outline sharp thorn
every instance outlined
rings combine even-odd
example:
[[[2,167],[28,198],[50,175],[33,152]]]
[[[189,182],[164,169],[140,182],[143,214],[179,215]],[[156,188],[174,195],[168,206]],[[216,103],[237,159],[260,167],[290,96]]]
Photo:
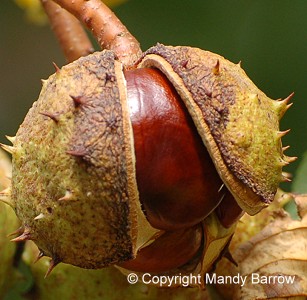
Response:
[[[216,64],[213,68],[212,71],[214,75],[219,75],[220,73],[220,62],[218,58]]]
[[[298,157],[294,157],[284,156],[284,159],[287,163],[288,161],[288,164],[293,162],[297,160]]]
[[[12,137],[12,136],[5,135],[6,138],[13,144],[14,144],[16,140],[16,136]]]
[[[284,105],[288,103],[294,95],[294,92],[292,92],[289,96],[283,99],[281,98],[280,98],[275,101],[278,101],[278,103]]]
[[[291,182],[292,180],[291,179],[286,177],[282,177],[282,182]]]
[[[115,81],[115,76],[111,74],[107,73],[105,73],[105,77],[106,83],[108,81],[112,82]]]
[[[184,68],[186,69],[188,65],[189,61],[190,60],[185,60],[181,61],[180,65]]]
[[[281,181],[286,182],[291,182],[291,179],[292,175],[291,174],[286,172],[282,172],[282,176]]]
[[[277,134],[278,138],[281,138],[290,132],[290,129],[283,131],[278,131]]]
[[[288,146],[286,146],[282,147],[282,151],[284,152],[290,148],[289,144]]]
[[[30,232],[29,230],[25,230],[21,235],[11,240],[11,242],[24,242],[31,239],[30,236]]]
[[[258,95],[257,93],[251,93],[250,92],[249,97],[250,100],[256,102],[254,103],[258,103],[259,100]]]
[[[289,165],[289,162],[282,159],[281,160],[280,165],[281,167]]]
[[[73,197],[73,193],[70,191],[68,190],[66,191],[64,196],[58,199],[58,201],[67,201],[74,200]]]
[[[12,146],[7,145],[0,143],[0,147],[7,152],[11,154],[14,154],[16,150],[16,148]]]
[[[86,101],[85,97],[81,96],[76,96],[70,95],[71,99],[74,101],[75,107],[80,107],[78,106],[83,105],[87,102]]]
[[[293,101],[292,103],[287,104],[286,109],[287,110],[293,105]]]
[[[282,172],[282,174],[283,176],[288,178],[292,178],[292,174],[287,172]]]
[[[292,103],[288,104],[284,103],[284,105],[280,108],[279,115],[279,119],[281,119],[289,108],[294,104]]]
[[[22,226],[18,228],[18,229],[11,233],[6,236],[9,237],[16,235],[19,235],[23,233],[24,231],[24,227]]]
[[[47,117],[51,119],[55,122],[58,123],[59,121],[59,115],[61,114],[57,113],[43,112],[39,112],[39,114],[40,114]]]
[[[38,262],[41,258],[45,256],[44,252],[40,250],[39,254],[37,256],[33,262],[34,264]]]
[[[276,106],[279,117],[279,119],[281,119],[285,113],[293,104],[293,103],[288,104],[289,100],[293,97],[294,93],[291,93],[288,97],[284,99],[280,99],[276,100]]]
[[[45,278],[50,275],[50,274],[55,267],[60,263],[60,259],[59,261],[57,258],[52,258],[49,264],[49,267],[46,273],[44,278]]]
[[[60,72],[60,68],[58,66],[54,61],[53,64],[53,65],[57,74],[58,73]]]
[[[82,157],[86,155],[86,153],[85,149],[81,150],[72,150],[66,151],[67,154],[78,157]]]
[[[46,84],[48,80],[44,79],[41,79],[42,86],[43,85],[45,85]]]
[[[241,69],[242,62],[243,61],[239,61],[237,64]]]
[[[292,97],[293,97],[295,93],[293,91],[290,95],[283,100],[281,100],[285,102],[285,103],[289,102]]]
[[[34,218],[34,220],[38,220],[43,218],[46,216],[42,213],[39,214],[39,215]]]

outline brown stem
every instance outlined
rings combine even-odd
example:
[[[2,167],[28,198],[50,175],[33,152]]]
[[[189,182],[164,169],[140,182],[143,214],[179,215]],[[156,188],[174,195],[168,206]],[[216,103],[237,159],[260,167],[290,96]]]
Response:
[[[74,15],[91,29],[102,49],[106,49],[113,50],[118,59],[127,67],[132,66],[140,57],[142,53],[138,41],[131,35],[127,29],[107,6],[99,0],[53,0]]]
[[[40,0],[48,17],[53,30],[58,40],[66,58],[70,62],[75,60],[82,56],[85,56],[93,52],[93,47],[88,37],[81,24],[74,16],[64,9],[57,4],[50,0]]]

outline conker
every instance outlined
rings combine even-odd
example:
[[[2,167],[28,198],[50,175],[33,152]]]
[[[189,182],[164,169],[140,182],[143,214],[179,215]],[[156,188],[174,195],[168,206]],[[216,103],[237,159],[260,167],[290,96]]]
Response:
[[[143,68],[124,72],[127,83],[128,100],[133,130],[136,161],[136,175],[141,202],[146,215],[151,225],[159,229],[168,230],[190,227],[200,222],[215,209],[228,191],[220,188],[223,184],[204,145],[191,119],[178,94],[169,81],[159,70],[152,68]]]
[[[119,264],[121,267],[138,272],[163,272],[177,268],[190,261],[201,249],[205,243],[201,224],[195,226],[175,231],[170,231],[166,232],[159,237],[150,245],[141,249],[137,254],[136,258]]]

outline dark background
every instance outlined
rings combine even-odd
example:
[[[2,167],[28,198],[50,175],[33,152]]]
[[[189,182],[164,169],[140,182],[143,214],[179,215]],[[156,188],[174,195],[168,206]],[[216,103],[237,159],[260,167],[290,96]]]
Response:
[[[291,133],[283,139],[283,145],[292,145],[286,154],[302,157],[303,152],[307,149],[306,137],[307,127],[307,78],[306,74],[307,60],[307,0],[243,0],[239,1],[203,0],[182,1],[176,0],[131,0],[113,9],[114,11],[131,32],[138,38],[144,50],[158,42],[173,45],[189,45],[215,52],[234,62],[242,61],[242,66],[257,86],[273,99],[287,97],[293,90],[295,93],[294,104],[282,120],[281,130],[291,128]],[[4,135],[14,135],[31,105],[38,97],[41,87],[40,78],[46,79],[54,70],[52,64],[54,60],[60,67],[65,61],[54,37],[48,26],[37,26],[26,21],[22,10],[17,7],[12,0],[1,0],[0,13],[0,142],[6,142]],[[294,173],[301,159],[287,167],[287,171]]]

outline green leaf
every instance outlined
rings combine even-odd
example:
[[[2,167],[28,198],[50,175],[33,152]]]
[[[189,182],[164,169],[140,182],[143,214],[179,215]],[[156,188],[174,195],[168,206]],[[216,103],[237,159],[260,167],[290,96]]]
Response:
[[[13,287],[8,291],[4,298],[4,300],[23,300],[27,299],[25,295],[29,292],[32,287],[34,283],[34,280],[31,272],[30,267],[21,260],[18,265],[18,271],[17,269],[18,274],[17,277],[18,279],[15,283]]]

